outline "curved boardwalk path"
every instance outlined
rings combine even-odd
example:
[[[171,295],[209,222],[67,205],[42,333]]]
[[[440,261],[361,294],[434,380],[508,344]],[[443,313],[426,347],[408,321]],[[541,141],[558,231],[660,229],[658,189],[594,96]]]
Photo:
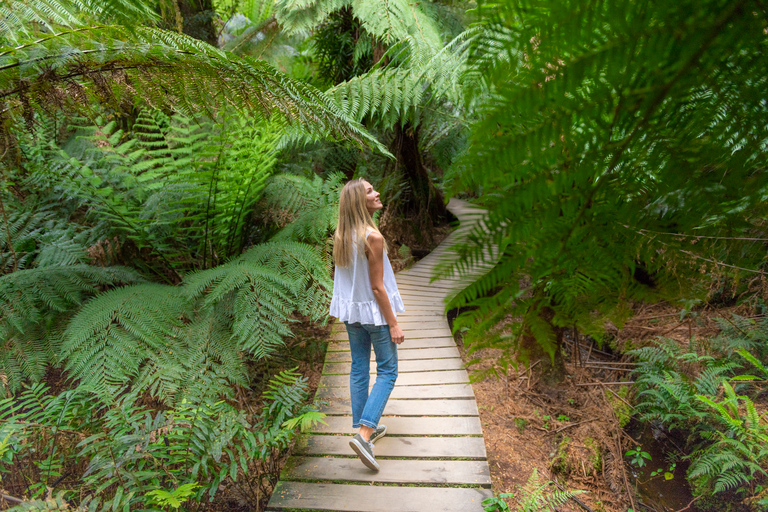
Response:
[[[453,234],[432,253],[408,270],[397,274],[396,279],[407,310],[397,317],[407,339],[399,348],[399,376],[381,421],[388,426],[387,436],[376,443],[374,452],[382,469],[378,472],[369,471],[355,456],[348,444],[352,433],[349,398],[349,374],[351,359],[345,329],[338,323],[328,350],[316,398],[327,401],[325,425],[320,424],[310,433],[300,438],[282,473],[267,510],[312,510],[373,512],[436,511],[472,512],[482,510],[481,501],[490,495],[491,480],[477,407],[467,374],[444,315],[444,300],[461,286],[459,280],[447,279],[430,283],[431,272],[440,259],[447,256],[448,248],[457,235]],[[482,217],[483,212],[462,201],[452,200],[447,207],[462,223],[459,232],[469,229]]]

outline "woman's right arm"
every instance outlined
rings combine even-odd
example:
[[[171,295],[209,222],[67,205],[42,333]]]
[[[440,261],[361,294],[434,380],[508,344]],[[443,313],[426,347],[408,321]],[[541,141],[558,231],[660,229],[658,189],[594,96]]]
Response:
[[[404,340],[404,333],[398,324],[383,282],[383,276],[384,240],[381,234],[372,231],[368,237],[370,248],[366,255],[369,263],[370,283],[376,301],[390,329],[390,334],[393,342],[400,345]]]

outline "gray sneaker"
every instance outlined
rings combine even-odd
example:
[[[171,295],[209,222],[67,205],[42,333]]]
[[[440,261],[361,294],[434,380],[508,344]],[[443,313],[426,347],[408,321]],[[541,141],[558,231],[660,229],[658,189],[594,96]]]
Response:
[[[349,442],[350,446],[356,453],[365,466],[375,471],[379,471],[379,466],[373,454],[373,445],[360,436],[359,432]]]
[[[369,441],[371,444],[375,444],[376,441],[382,438],[386,435],[387,429],[386,425],[379,424],[371,435]]]

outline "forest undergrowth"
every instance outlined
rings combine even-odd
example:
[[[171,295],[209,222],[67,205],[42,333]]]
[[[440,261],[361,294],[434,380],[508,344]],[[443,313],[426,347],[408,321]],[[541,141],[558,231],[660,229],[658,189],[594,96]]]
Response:
[[[559,385],[543,383],[535,366],[499,369],[500,350],[483,349],[474,353],[470,370],[484,432],[494,491],[496,495],[522,490],[533,470],[562,489],[587,491],[557,509],[564,511],[580,510],[610,512],[646,510],[655,512],[704,511],[754,512],[765,509],[765,425],[762,419],[768,409],[764,368],[758,360],[749,360],[749,351],[764,358],[765,314],[760,307],[733,300],[705,303],[687,312],[672,304],[635,304],[633,317],[620,329],[609,327],[610,341],[599,346],[591,338],[570,332],[563,347],[567,378]],[[501,377],[487,376],[493,367]],[[466,355],[459,333],[456,340]],[[509,498],[513,511],[516,502]]]

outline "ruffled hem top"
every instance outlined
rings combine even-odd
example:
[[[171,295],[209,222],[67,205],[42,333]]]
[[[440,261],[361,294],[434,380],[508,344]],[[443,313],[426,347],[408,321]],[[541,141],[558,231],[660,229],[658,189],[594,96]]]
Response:
[[[364,253],[360,255],[354,243],[353,263],[348,267],[335,267],[333,296],[330,307],[330,315],[343,322],[381,326],[387,323],[374,297],[370,282],[369,265]],[[392,268],[386,253],[383,254],[383,282],[394,314],[405,312],[405,308],[399,292]]]

